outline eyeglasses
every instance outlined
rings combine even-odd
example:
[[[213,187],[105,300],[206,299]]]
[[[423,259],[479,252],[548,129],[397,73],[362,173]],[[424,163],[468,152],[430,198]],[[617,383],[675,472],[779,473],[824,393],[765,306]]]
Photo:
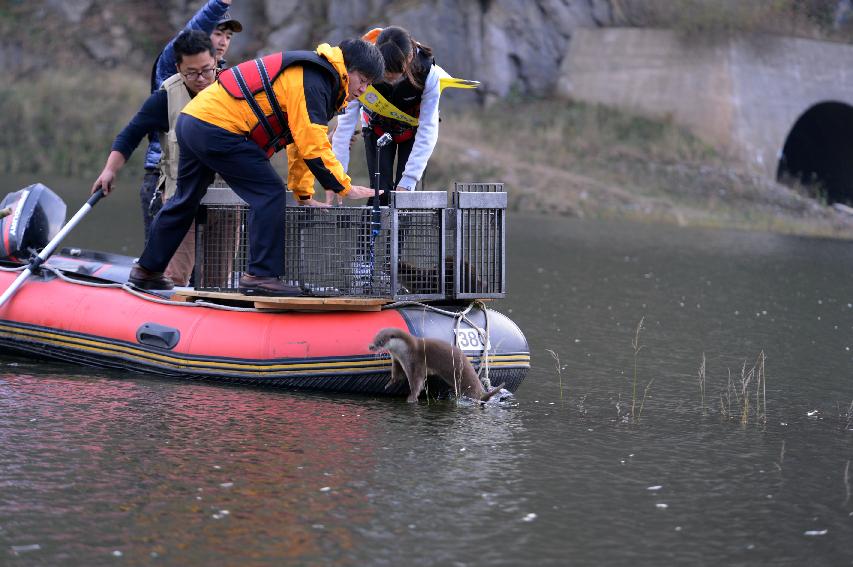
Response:
[[[193,71],[186,73],[181,73],[183,77],[190,81],[197,80],[200,76],[206,79],[210,79],[214,77],[217,68],[209,68],[198,71]]]

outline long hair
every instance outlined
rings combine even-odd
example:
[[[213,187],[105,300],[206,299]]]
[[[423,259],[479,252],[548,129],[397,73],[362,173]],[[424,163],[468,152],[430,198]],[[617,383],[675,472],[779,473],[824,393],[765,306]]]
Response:
[[[393,73],[403,73],[410,82],[418,88],[423,88],[423,83],[417,77],[427,70],[422,68],[421,59],[415,56],[418,50],[428,57],[432,56],[432,49],[415,41],[406,29],[396,26],[390,26],[382,30],[375,43],[383,55],[385,63],[385,71]]]

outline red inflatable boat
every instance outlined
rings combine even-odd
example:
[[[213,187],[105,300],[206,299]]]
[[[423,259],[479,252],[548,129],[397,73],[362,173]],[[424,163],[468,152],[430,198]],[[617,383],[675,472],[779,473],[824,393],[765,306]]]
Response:
[[[467,351],[476,367],[487,364],[490,381],[515,392],[530,368],[527,341],[514,323],[500,313],[474,305],[408,305],[373,311],[276,312],[203,303],[170,301],[168,296],[140,292],[123,285],[133,260],[128,257],[76,251],[74,256],[56,255],[0,309],[0,348],[86,365],[118,368],[177,377],[275,385],[296,389],[395,394],[384,389],[390,373],[390,359],[370,353],[366,347],[376,332],[383,327],[400,327],[417,336],[454,340]],[[0,290],[8,287],[20,272],[7,262],[0,273]],[[481,336],[488,328],[489,348],[487,357]]]
[[[492,384],[504,383],[507,390],[516,391],[529,369],[529,349],[523,334],[510,319],[476,301],[431,303],[403,302],[393,303],[363,302],[355,307],[372,311],[352,311],[348,299],[294,298],[288,302],[259,305],[252,302],[218,301],[193,296],[192,289],[156,293],[140,291],[126,284],[133,259],[126,256],[68,248],[53,256],[31,276],[0,309],[0,349],[85,365],[115,368],[174,377],[279,386],[294,389],[379,394],[401,394],[408,390],[406,383],[385,391],[390,372],[390,358],[369,352],[368,345],[377,331],[388,326],[404,329],[414,335],[456,342]],[[0,226],[6,260],[0,260],[0,290],[6,290],[26,266],[8,253],[22,248],[10,244],[8,224]],[[445,385],[436,383],[432,391],[440,391]]]

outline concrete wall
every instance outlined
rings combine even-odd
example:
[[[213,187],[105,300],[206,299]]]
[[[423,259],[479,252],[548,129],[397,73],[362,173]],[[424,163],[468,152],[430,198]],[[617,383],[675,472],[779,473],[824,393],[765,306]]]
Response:
[[[791,130],[798,118],[815,105],[822,102],[835,101],[853,105],[853,73],[848,71],[853,58],[853,46],[791,38],[766,37],[731,41],[730,66],[734,89],[732,103],[736,110],[733,134],[735,150],[745,161],[770,174],[775,175],[780,153]]]
[[[753,36],[708,42],[692,41],[671,31],[627,28],[576,30],[562,64],[557,89],[558,96],[621,107],[660,117],[670,116],[719,148],[729,151],[755,171],[775,177],[779,158],[787,137],[798,118],[816,103],[838,101],[853,105],[853,73],[849,69],[853,56],[853,46],[808,40],[768,36]]]

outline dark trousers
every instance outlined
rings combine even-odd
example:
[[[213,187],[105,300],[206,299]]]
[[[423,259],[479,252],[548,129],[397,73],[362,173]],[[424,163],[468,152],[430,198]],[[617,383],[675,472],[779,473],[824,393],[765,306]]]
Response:
[[[249,264],[248,272],[256,276],[282,276],[284,267],[285,204],[286,195],[284,183],[260,147],[243,136],[235,134],[182,113],[176,126],[180,155],[176,193],[163,207],[152,223],[151,234],[139,261],[142,267],[157,272],[163,271],[195,218],[200,201],[218,172],[239,197],[248,203]]]
[[[142,212],[144,227],[145,239],[147,242],[150,232],[150,228],[154,215],[159,207],[152,209],[151,205],[156,191],[160,173],[157,168],[145,168],[145,172],[140,190],[140,201]]]
[[[380,149],[379,161],[380,183],[379,189],[385,191],[380,197],[380,205],[387,206],[390,198],[389,191],[393,190],[401,179],[414,143],[414,136],[410,139],[400,144],[392,142]],[[372,129],[364,128],[363,133],[368,171],[370,176],[371,187],[374,187],[377,157],[377,149],[376,142],[378,137]],[[374,198],[370,198],[367,204],[372,206]],[[397,161],[396,168],[396,176],[394,167],[395,157]]]

